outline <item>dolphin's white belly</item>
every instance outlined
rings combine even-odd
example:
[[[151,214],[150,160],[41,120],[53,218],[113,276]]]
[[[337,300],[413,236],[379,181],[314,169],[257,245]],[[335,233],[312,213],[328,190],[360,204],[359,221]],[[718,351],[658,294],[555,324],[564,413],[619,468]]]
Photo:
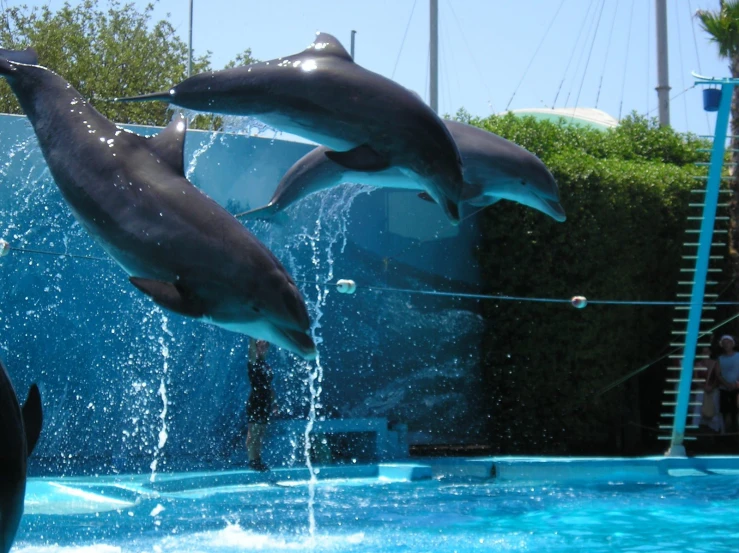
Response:
[[[261,114],[255,117],[267,125],[279,131],[296,135],[319,144],[338,151],[344,151],[352,149],[359,145],[342,137],[324,133],[316,129],[310,128],[285,115],[273,112],[268,114]]]
[[[418,190],[426,190],[416,180],[408,177],[401,171],[395,167],[387,170],[375,172],[365,172],[347,171],[342,174],[341,179],[341,183],[354,183],[383,188],[388,188]]]

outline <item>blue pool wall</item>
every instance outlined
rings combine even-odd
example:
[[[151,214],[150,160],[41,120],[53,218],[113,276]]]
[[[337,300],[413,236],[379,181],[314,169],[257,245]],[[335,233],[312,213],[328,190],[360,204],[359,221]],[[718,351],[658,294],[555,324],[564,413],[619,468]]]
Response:
[[[0,139],[5,157],[0,167],[0,234],[14,249],[0,260],[0,352],[20,397],[34,381],[40,385],[45,413],[43,432],[29,467],[32,473],[66,473],[147,468],[156,460],[156,470],[218,464],[239,458],[245,435],[245,401],[248,394],[243,336],[161,310],[128,283],[127,276],[77,224],[53,181],[25,116],[0,116]],[[247,227],[272,250],[299,283],[320,338],[321,390],[317,412],[319,417],[385,417],[390,424],[407,423],[410,444],[477,443],[486,440],[482,433],[490,402],[481,393],[479,346],[484,326],[477,300],[395,290],[478,292],[480,285],[475,254],[478,232],[474,217],[455,228],[447,223],[436,206],[418,199],[415,192],[346,185],[314,195],[287,210],[279,222],[246,222]],[[189,130],[185,146],[186,169],[191,181],[232,212],[267,203],[285,170],[314,146],[306,143],[238,133],[219,133]],[[304,419],[309,412],[308,366],[291,355],[275,349],[271,354],[281,418]],[[355,279],[359,288],[354,295],[339,294],[329,283],[341,278]],[[161,129],[126,126],[142,135],[156,134]]]

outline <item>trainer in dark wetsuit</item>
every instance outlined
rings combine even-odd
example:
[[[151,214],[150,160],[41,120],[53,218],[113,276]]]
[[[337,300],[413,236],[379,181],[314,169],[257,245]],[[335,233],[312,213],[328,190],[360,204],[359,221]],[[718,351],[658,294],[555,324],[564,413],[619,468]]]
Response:
[[[269,467],[261,459],[262,444],[267,425],[273,408],[274,392],[272,386],[272,380],[273,376],[271,368],[264,358],[269,348],[269,343],[265,341],[250,339],[249,344],[248,376],[251,388],[247,406],[248,426],[246,444],[249,468],[260,471],[268,471]]]

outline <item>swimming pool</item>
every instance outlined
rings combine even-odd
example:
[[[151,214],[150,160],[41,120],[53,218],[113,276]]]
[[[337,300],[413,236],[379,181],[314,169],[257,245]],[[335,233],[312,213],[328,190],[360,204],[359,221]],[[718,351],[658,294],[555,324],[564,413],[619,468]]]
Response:
[[[711,458],[702,464],[691,461],[653,458],[641,460],[564,460],[542,459],[440,459],[391,465],[370,465],[322,468],[312,484],[305,469],[278,469],[267,475],[246,471],[158,474],[152,484],[150,475],[71,478],[30,478],[24,515],[14,550],[20,552],[163,552],[186,551],[217,552],[244,551],[420,552],[513,551],[561,552],[568,551],[709,551],[716,553],[736,551],[739,532],[732,524],[739,516],[739,463],[727,457],[722,464]]]

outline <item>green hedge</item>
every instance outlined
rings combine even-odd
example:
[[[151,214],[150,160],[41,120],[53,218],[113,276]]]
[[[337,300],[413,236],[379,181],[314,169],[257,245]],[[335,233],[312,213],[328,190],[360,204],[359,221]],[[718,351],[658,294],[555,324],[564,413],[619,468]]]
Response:
[[[706,175],[706,168],[694,165],[698,161],[709,161],[705,142],[657,127],[657,123],[632,115],[615,129],[606,132],[509,115],[482,120],[459,117],[501,135],[536,153],[549,167],[558,183],[567,218],[562,224],[521,205],[503,202],[481,213],[482,240],[478,255],[487,293],[539,298],[567,299],[579,294],[592,300],[645,301],[675,301],[689,213],[688,202],[695,201],[696,175]],[[665,353],[669,347],[675,307],[589,304],[585,309],[574,309],[569,303],[502,301],[486,301],[483,306],[488,328],[482,347],[484,352],[483,372],[489,404],[489,442],[498,453],[556,454],[641,453],[665,448],[667,443],[657,443],[655,433],[664,386],[664,362],[604,394],[601,390]]]

